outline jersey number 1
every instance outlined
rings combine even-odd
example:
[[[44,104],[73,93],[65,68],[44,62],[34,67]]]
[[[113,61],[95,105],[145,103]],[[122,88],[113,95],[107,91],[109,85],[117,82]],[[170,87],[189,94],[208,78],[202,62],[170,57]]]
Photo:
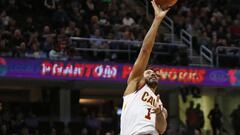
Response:
[[[145,115],[145,118],[149,120],[151,120],[151,115],[150,117],[151,113],[151,108],[147,108],[148,110],[147,115]]]

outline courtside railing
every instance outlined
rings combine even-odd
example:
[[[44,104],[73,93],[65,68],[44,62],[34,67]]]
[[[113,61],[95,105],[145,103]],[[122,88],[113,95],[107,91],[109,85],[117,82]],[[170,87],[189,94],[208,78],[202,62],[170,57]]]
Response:
[[[180,33],[180,42],[182,42],[182,43],[187,45],[188,48],[189,58],[193,60],[195,58],[201,57],[199,55],[195,56],[193,56],[192,38],[192,35],[185,30],[183,28]],[[167,16],[166,16],[163,21],[164,22],[162,22],[164,26],[170,30],[170,34],[168,34],[170,37],[171,38],[171,42],[174,43],[178,41],[173,37],[175,37],[175,33],[173,32],[175,32],[174,28],[175,30],[174,21],[172,19]],[[149,0],[139,0],[141,1],[140,3],[144,6],[145,6],[147,18],[148,17],[150,16],[149,5],[150,7]]]
[[[170,30],[171,36],[171,41],[173,44],[175,40],[174,37],[175,33],[174,32],[174,23],[172,19],[167,16],[166,16],[163,21],[163,24]]]
[[[214,66],[214,62],[213,57],[214,57],[213,52],[204,45],[201,45],[200,50],[200,59],[201,65],[206,65],[204,63],[204,59],[208,64],[209,66],[213,67]]]
[[[70,43],[73,48],[78,51],[93,52],[101,52],[116,53],[120,53],[125,54],[125,57],[126,55],[129,61],[130,61],[133,55],[134,54],[138,53],[142,45],[142,41],[136,41],[122,40],[108,39],[90,38],[74,37],[70,37]],[[187,48],[185,44],[181,44],[165,43],[156,42],[153,49],[152,53],[154,54],[158,54],[167,55],[171,54],[171,53],[173,49],[182,48]],[[98,48],[94,47],[92,47],[92,44],[96,44],[94,43],[98,43],[100,47],[102,43],[102,45],[106,45],[108,46],[107,48],[103,48],[99,47]]]
[[[192,35],[185,30],[182,29],[180,33],[180,39],[182,43],[182,44],[186,44],[189,49],[189,55],[191,59],[193,56],[193,52],[192,39]]]

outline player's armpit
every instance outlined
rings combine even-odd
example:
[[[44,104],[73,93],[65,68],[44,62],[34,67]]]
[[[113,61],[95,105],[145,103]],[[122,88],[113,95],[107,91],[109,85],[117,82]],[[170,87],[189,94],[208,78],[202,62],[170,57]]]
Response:
[[[124,96],[128,95],[129,94],[134,93],[136,91],[140,90],[145,84],[145,82],[143,78],[139,79],[136,79],[129,82],[126,89],[125,88]]]
[[[132,70],[130,74],[128,79],[128,83],[129,83],[134,80],[137,81],[138,81],[143,77],[143,73],[146,68],[148,64],[149,59],[152,49],[151,47],[147,47],[143,42],[143,45],[137,58],[135,62]]]
[[[136,80],[133,80],[129,82],[128,83],[126,88],[124,92],[124,96],[126,96],[136,91],[137,90],[138,80],[139,79],[134,79]]]

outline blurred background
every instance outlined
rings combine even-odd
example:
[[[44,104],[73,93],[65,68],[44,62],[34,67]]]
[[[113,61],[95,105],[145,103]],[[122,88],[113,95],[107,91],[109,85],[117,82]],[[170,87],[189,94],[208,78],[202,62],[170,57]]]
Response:
[[[122,95],[126,85],[126,79],[137,56],[143,39],[151,24],[153,17],[152,9],[149,0],[0,0],[0,135],[118,135],[120,130],[120,118],[122,103]],[[240,0],[179,0],[177,4],[172,8],[160,27],[149,65],[158,66],[161,79],[159,86],[159,91],[162,101],[169,113],[168,122],[168,129],[164,135],[240,135],[240,70],[238,70],[240,61]]]

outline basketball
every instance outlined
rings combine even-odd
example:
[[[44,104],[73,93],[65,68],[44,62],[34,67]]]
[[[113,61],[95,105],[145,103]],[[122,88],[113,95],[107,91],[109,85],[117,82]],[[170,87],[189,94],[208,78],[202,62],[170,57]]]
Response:
[[[160,7],[164,10],[170,8],[174,5],[176,4],[177,0],[155,0],[156,4],[162,6]]]

